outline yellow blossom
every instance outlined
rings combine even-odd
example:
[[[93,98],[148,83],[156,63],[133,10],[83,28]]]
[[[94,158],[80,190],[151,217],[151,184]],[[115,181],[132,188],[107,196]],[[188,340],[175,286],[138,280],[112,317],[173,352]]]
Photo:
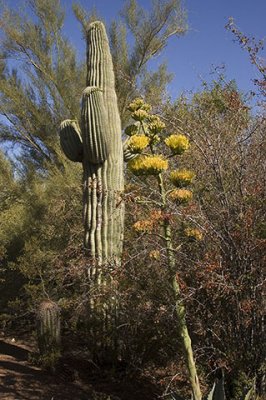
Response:
[[[132,135],[128,141],[128,148],[134,153],[139,153],[147,147],[149,143],[149,139],[147,136],[143,135]]]
[[[129,169],[136,175],[157,175],[168,168],[168,161],[163,158],[162,156],[151,155],[149,156],[140,156],[130,161],[128,164]]]
[[[161,210],[152,210],[150,214],[150,217],[153,222],[158,222],[163,219],[163,214]]]
[[[203,239],[203,235],[201,231],[199,229],[195,228],[186,228],[184,231],[185,236],[190,239],[192,240],[201,241]]]
[[[154,135],[162,131],[165,127],[165,125],[157,115],[150,115],[148,116],[148,120],[149,122],[148,127],[150,134]]]
[[[149,257],[152,259],[159,260],[160,258],[160,251],[158,250],[153,250],[149,253]]]
[[[132,118],[137,121],[142,121],[148,117],[148,115],[147,111],[141,109],[137,109],[139,110],[134,111],[131,115]]]
[[[172,171],[170,175],[170,178],[173,184],[177,187],[184,187],[189,185],[192,181],[195,176],[195,173],[191,171],[187,170],[174,170],[176,171]]]
[[[148,104],[144,102],[145,101],[141,98],[136,98],[135,100],[130,103],[128,107],[127,107],[130,112],[134,112],[140,109],[144,110],[149,112],[151,109],[151,105]]]
[[[137,221],[133,226],[133,227],[136,231],[140,233],[143,232],[151,232],[153,227],[153,222],[149,220],[139,220],[141,221]]]
[[[180,155],[184,153],[190,146],[190,145],[189,141],[187,137],[181,134],[174,134],[165,139],[165,143],[171,150],[173,154]]]
[[[187,203],[192,199],[193,195],[191,191],[186,189],[175,189],[169,194],[169,198],[173,201],[177,202],[179,204],[185,204]]]

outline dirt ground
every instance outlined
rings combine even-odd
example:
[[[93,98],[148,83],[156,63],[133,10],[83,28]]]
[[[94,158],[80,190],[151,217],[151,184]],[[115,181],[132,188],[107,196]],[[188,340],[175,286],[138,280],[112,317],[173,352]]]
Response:
[[[133,381],[129,379],[115,380],[103,374],[94,372],[90,375],[90,364],[77,360],[69,360],[60,367],[59,371],[55,374],[51,374],[42,370],[31,363],[29,360],[33,350],[29,343],[11,338],[0,338],[0,400],[134,400],[147,400],[156,399],[154,389],[149,382]]]
[[[28,362],[29,357],[31,350],[25,345],[7,339],[8,340],[0,340],[0,399],[3,400],[41,400],[39,399],[48,400],[84,400],[90,400],[89,394],[81,388],[75,383],[64,382],[67,377],[49,375]]]

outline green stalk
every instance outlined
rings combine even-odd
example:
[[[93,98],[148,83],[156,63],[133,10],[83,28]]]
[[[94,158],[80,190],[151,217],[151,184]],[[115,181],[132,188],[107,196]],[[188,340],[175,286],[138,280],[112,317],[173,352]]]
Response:
[[[176,264],[173,245],[172,234],[171,226],[168,219],[164,219],[164,239],[165,237],[167,255],[168,263],[171,273],[174,274],[172,283],[172,287],[175,297],[176,305],[175,303],[175,308],[178,321],[178,333],[182,342],[184,354],[189,375],[189,378],[193,394],[193,400],[201,400],[202,398],[196,367],[193,355],[193,351],[192,347],[191,340],[186,322],[186,316],[185,307],[181,297],[181,293],[179,284],[177,280],[176,269]],[[161,209],[164,212],[166,208],[166,193],[162,174],[159,174],[157,180],[162,202]]]

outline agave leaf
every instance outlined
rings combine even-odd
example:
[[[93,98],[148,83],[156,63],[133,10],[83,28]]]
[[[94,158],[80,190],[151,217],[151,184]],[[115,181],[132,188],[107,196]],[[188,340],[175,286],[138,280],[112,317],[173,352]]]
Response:
[[[214,393],[214,400],[225,400],[224,382],[224,378],[222,377],[217,383]]]
[[[244,398],[244,400],[250,400],[254,397],[255,399],[255,388],[256,390],[255,379],[252,386],[247,393]]]
[[[214,383],[212,388],[207,398],[207,400],[213,400],[213,396],[215,391],[216,385],[216,383]]]
[[[215,383],[214,384],[212,388],[212,389],[207,398],[207,400],[226,400],[225,396],[224,385],[224,379],[223,377]]]

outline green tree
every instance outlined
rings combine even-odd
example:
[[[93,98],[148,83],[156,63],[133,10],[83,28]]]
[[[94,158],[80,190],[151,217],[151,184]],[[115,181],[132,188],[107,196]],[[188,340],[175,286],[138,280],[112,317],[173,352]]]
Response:
[[[77,108],[79,100],[79,91],[82,87],[82,79],[84,75],[84,65],[77,64],[75,51],[70,45],[68,40],[62,36],[64,17],[59,1],[52,1],[46,2],[37,0],[28,2],[34,17],[34,21],[22,11],[17,11],[4,8],[1,17],[1,29],[4,36],[1,45],[2,72],[0,85],[1,93],[1,99],[0,108],[3,119],[1,133],[1,142],[7,142],[18,145],[22,157],[26,157],[28,163],[34,164],[34,168],[45,169],[49,163],[61,168],[63,161],[59,147],[57,131],[61,119],[67,115],[70,119],[77,115]],[[73,93],[70,97],[69,92]]]
[[[3,7],[0,22],[3,38],[1,42],[1,101],[0,106],[1,114],[4,118],[1,127],[1,141],[19,144],[20,151],[31,163],[35,163],[37,168],[42,168],[51,163],[60,167],[64,162],[58,143],[57,129],[63,119],[79,119],[79,101],[86,75],[85,61],[78,62],[75,50],[62,32],[64,21],[64,12],[58,1],[31,0],[27,2],[33,16],[32,18],[22,10],[17,11]],[[126,104],[141,88],[141,77],[148,81],[157,87],[158,97],[169,81],[165,66],[152,73],[154,80],[147,68],[148,61],[165,47],[170,36],[183,34],[186,28],[184,14],[181,9],[180,2],[176,0],[162,2],[157,1],[149,12],[142,9],[134,0],[126,4],[123,14],[125,25],[114,22],[111,26],[110,38],[115,68],[119,105],[123,116]],[[85,29],[92,16],[76,5],[73,10]],[[126,40],[125,27],[133,33],[133,45],[130,51]]]
[[[23,245],[22,237],[25,226],[25,218],[26,214],[25,205],[21,200],[22,186],[19,182],[15,180],[13,168],[9,160],[8,160],[1,151],[0,156],[0,213],[1,217],[0,222],[0,281],[2,297],[1,298],[1,311],[6,311],[7,306],[10,295],[14,297],[14,294],[22,284],[21,276],[14,281],[14,273],[8,269],[8,262],[14,262],[19,255]]]

